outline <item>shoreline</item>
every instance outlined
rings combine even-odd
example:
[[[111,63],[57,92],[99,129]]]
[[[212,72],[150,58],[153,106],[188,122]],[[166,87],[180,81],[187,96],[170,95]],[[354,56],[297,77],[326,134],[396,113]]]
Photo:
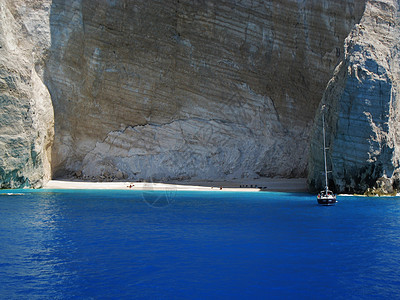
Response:
[[[307,193],[306,178],[287,179],[281,178],[262,178],[260,179],[249,179],[225,181],[224,180],[206,181],[174,181],[162,183],[163,182],[145,182],[125,181],[103,182],[95,182],[75,180],[66,180],[62,179],[56,180],[51,180],[44,185],[42,189],[74,189],[79,190],[83,189],[106,190],[166,190],[189,191],[221,191],[244,192],[258,192],[262,191],[279,192]]]

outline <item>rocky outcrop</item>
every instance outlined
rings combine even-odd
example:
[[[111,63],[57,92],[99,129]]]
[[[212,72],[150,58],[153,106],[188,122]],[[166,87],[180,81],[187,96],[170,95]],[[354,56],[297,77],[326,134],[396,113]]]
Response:
[[[43,66],[46,51],[50,46],[49,13],[50,1],[9,1],[1,0],[0,5],[0,154],[0,188],[14,188],[26,186],[38,187],[51,176],[50,161],[54,119],[51,99],[49,93],[42,80]]]
[[[325,114],[327,121],[327,133],[329,165],[332,171],[331,183],[338,192],[353,192],[362,193],[374,187],[384,193],[391,193],[398,187],[399,169],[400,130],[399,123],[400,112],[398,106],[399,100],[400,48],[399,5],[398,1],[390,0],[376,0],[367,2],[364,14],[360,22],[345,40],[345,55],[343,60],[337,68],[325,92],[315,123],[311,144],[308,182],[312,190],[322,188],[322,177],[320,173],[323,169],[321,121],[321,113]]]
[[[365,1],[351,0],[219,1],[126,1],[112,1],[54,0],[50,8],[51,42],[50,55],[46,65],[45,79],[51,94],[55,111],[55,140],[52,159],[54,176],[62,176],[71,172],[77,172],[84,177],[112,176],[138,179],[199,178],[269,176],[297,177],[305,175],[310,133],[315,111],[335,67],[343,56],[342,49],[344,39],[362,16]]]

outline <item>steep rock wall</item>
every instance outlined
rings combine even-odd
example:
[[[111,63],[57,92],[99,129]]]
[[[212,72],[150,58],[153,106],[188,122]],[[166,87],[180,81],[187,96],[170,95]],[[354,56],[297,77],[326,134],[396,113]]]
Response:
[[[218,1],[128,1],[53,0],[51,7],[50,23],[51,33],[51,47],[45,75],[47,85],[51,93],[55,112],[55,141],[52,158],[53,176],[62,176],[74,171],[89,177],[107,176],[162,179],[175,178],[222,178],[264,175],[269,176],[304,176],[306,171],[309,134],[315,111],[334,68],[343,56],[342,49],[344,39],[362,16],[365,1],[350,0]]]
[[[383,192],[391,192],[398,187],[399,167],[399,99],[400,51],[399,2],[392,0],[376,0],[367,2],[365,12],[361,21],[346,39],[345,44],[345,57],[338,67],[326,90],[316,117],[311,144],[308,181],[311,190],[319,189],[323,186],[321,172],[323,168],[321,118],[321,112],[325,114],[327,120],[328,162],[332,175],[330,180],[333,187],[339,192],[364,192],[369,188],[375,187]]]
[[[10,1],[0,0],[0,7],[0,188],[15,188],[27,186],[38,187],[51,176],[50,163],[54,121],[52,105],[49,93],[42,80],[43,66],[46,49],[50,49],[50,28],[49,23],[50,1]]]

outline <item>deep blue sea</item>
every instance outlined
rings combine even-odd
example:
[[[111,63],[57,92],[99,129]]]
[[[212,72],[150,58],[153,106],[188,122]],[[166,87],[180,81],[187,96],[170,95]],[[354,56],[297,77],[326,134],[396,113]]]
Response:
[[[224,192],[89,191],[13,190],[22,195],[3,195],[9,191],[0,191],[0,288],[0,299],[396,299],[400,299],[400,198],[339,197],[337,205],[332,207],[317,206],[315,197],[307,194]]]

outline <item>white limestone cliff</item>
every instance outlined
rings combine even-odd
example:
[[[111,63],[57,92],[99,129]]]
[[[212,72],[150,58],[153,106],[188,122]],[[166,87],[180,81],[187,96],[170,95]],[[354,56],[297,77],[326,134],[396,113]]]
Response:
[[[49,17],[50,1],[42,1],[35,3],[31,1],[9,1],[1,0],[0,5],[0,149],[0,188],[14,188],[26,186],[39,187],[51,177],[50,161],[54,119],[51,99],[48,91],[42,80],[44,54],[49,47],[50,36]]]
[[[329,83],[322,100],[320,109],[316,117],[311,143],[308,181],[311,189],[315,190],[322,187],[322,177],[320,173],[323,169],[322,151],[321,114],[323,111],[327,120],[329,166],[332,170],[331,184],[337,191],[362,193],[374,187],[384,193],[391,193],[398,188],[400,139],[399,130],[399,89],[400,61],[399,51],[400,47],[399,6],[398,1],[390,0],[367,1],[366,9],[360,22],[345,40],[345,57],[336,70],[334,76]]]
[[[55,110],[55,138],[52,161],[54,177],[75,173],[86,178],[117,177],[124,176],[133,179],[216,178],[268,176],[297,177],[305,176],[310,132],[314,115],[326,85],[342,55],[343,41],[363,13],[364,1],[314,0],[256,1],[133,1],[74,1],[53,0],[50,17],[52,40],[45,76]]]
[[[393,0],[346,0],[202,1],[198,2],[178,0],[131,1],[35,0],[0,0],[0,187],[39,186],[51,177],[67,176],[73,173],[83,178],[174,179],[224,179],[263,176],[300,177],[309,174],[309,184],[312,189],[320,188],[321,154],[320,106],[326,106],[330,165],[333,172],[332,183],[338,191],[361,192],[374,186],[390,192],[398,182],[399,146],[397,95],[399,76],[399,3]]]

